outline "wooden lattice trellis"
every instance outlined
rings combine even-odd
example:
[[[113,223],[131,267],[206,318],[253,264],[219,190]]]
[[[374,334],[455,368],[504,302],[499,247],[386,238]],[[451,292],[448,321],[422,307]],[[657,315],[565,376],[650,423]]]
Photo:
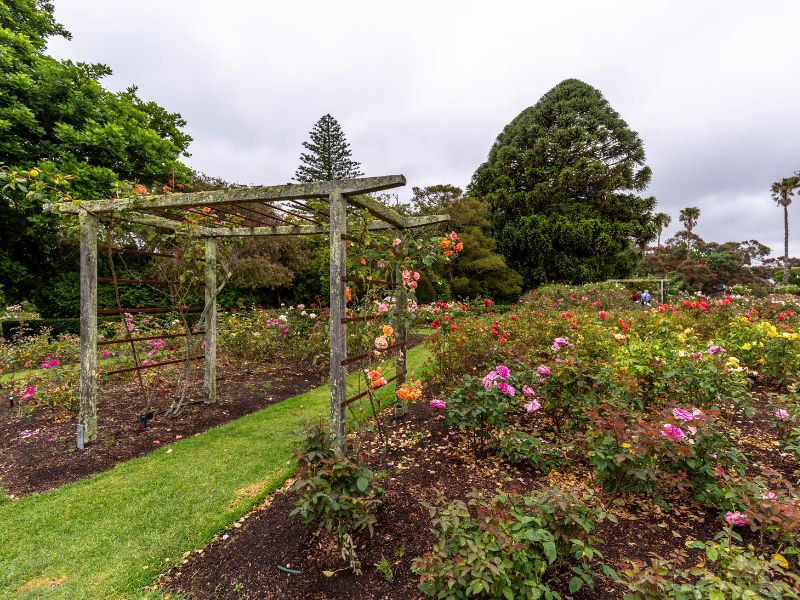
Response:
[[[403,186],[406,182],[402,174],[316,183],[250,187],[202,192],[144,195],[128,198],[51,204],[46,209],[78,214],[80,231],[81,309],[80,362],[80,399],[79,434],[87,443],[97,438],[98,337],[97,333],[98,227],[100,218],[111,214],[118,220],[205,238],[205,350],[202,356],[189,358],[204,360],[204,394],[207,403],[216,402],[216,259],[216,239],[228,237],[307,235],[330,234],[330,416],[334,433],[341,438],[346,430],[345,407],[358,397],[347,399],[347,366],[359,357],[347,357],[347,323],[354,319],[346,314],[346,251],[347,235],[348,207],[367,211],[376,219],[367,226],[372,230],[415,228],[448,221],[448,215],[416,217],[404,216],[365,194]],[[403,383],[405,376],[405,331],[402,327],[395,345],[397,363],[395,389]],[[405,288],[398,284],[395,293],[395,310],[402,311],[406,306]],[[328,203],[328,210],[324,211],[305,202],[315,199]],[[195,224],[189,228],[181,227],[190,214]],[[103,280],[102,282],[133,283],[133,280]],[[126,311],[153,311],[157,309],[119,309]],[[136,253],[136,249],[119,248],[115,250]],[[136,370],[139,366],[115,371]]]

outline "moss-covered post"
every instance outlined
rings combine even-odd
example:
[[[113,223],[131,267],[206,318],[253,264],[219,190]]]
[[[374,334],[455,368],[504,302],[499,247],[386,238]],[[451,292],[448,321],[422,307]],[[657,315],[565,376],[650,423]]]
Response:
[[[395,391],[399,390],[400,386],[405,382],[406,376],[406,354],[407,350],[405,345],[407,338],[406,320],[407,316],[407,292],[402,279],[402,272],[399,268],[396,273],[395,306],[395,330],[397,339],[398,347],[396,358],[396,371],[397,377],[395,381]],[[395,415],[402,415],[407,413],[407,404],[395,396]]]
[[[205,240],[205,314],[204,383],[204,400],[206,404],[216,403],[216,371],[217,349],[217,335],[216,330],[217,320],[216,293],[217,283],[216,278],[217,256],[216,240],[208,236]]]
[[[82,447],[83,442],[91,442],[97,439],[97,378],[98,366],[97,343],[97,237],[98,219],[94,215],[82,210],[79,214],[80,242],[80,364],[80,405],[78,427],[78,446]]]
[[[329,195],[330,217],[330,263],[329,267],[330,281],[330,413],[332,431],[339,441],[343,440],[346,432],[345,411],[345,402],[347,398],[346,379],[346,368],[342,363],[346,357],[346,324],[344,320],[346,316],[346,287],[343,279],[346,273],[346,249],[344,236],[346,235],[346,200],[339,189],[335,189]]]

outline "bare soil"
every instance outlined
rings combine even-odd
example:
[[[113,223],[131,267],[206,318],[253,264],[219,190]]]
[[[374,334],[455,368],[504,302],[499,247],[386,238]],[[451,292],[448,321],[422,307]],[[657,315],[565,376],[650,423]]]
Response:
[[[18,407],[11,408],[7,402],[0,405],[0,486],[13,497],[45,491],[108,469],[121,462],[147,454],[162,445],[206,430],[319,386],[326,377],[326,371],[298,364],[279,367],[261,364],[243,368],[230,365],[218,365],[218,403],[205,405],[202,400],[202,372],[193,374],[194,385],[186,403],[177,416],[164,415],[171,402],[171,397],[166,387],[147,408],[135,377],[128,377],[100,384],[98,398],[98,439],[80,452],[76,447],[76,419],[47,407],[22,415]],[[153,417],[144,427],[136,418],[147,412],[153,412]]]

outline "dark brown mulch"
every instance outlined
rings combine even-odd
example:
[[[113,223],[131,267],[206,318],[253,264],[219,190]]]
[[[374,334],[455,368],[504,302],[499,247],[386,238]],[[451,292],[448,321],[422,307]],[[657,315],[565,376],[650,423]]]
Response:
[[[8,494],[16,497],[35,492],[41,492],[108,469],[120,462],[149,453],[164,443],[199,433],[212,427],[235,419],[320,385],[328,374],[324,370],[295,366],[277,368],[273,366],[255,366],[243,371],[221,364],[218,379],[218,403],[211,405],[202,404],[202,383],[194,387],[187,403],[177,416],[168,417],[163,414],[172,401],[167,393],[156,399],[150,409],[155,414],[145,428],[135,420],[145,409],[138,384],[130,378],[100,385],[98,402],[98,440],[82,451],[76,450],[76,422],[74,418],[64,418],[51,409],[45,408],[24,416],[4,402],[0,407],[0,485]],[[35,435],[23,438],[21,433],[39,430]],[[202,382],[202,373],[193,380]]]
[[[207,546],[188,555],[181,565],[164,574],[159,585],[163,591],[195,599],[279,598],[284,599],[414,599],[422,597],[410,567],[412,559],[430,550],[435,541],[424,501],[433,502],[440,490],[450,499],[464,498],[472,489],[491,494],[501,490],[523,493],[552,483],[577,488],[594,486],[588,469],[579,465],[543,476],[514,469],[492,457],[477,459],[445,426],[441,415],[422,402],[415,404],[407,418],[388,422],[390,449],[385,453],[372,446],[369,461],[375,471],[385,470],[386,501],[379,513],[375,536],[359,535],[356,540],[364,575],[356,576],[344,566],[330,537],[315,537],[314,526],[303,526],[297,516],[290,516],[296,496],[292,491],[279,492]],[[624,570],[631,558],[648,564],[651,557],[666,556],[674,550],[685,551],[689,565],[697,561],[696,551],[686,551],[685,541],[692,539],[710,540],[721,528],[720,512],[702,509],[687,498],[670,499],[669,511],[643,496],[627,496],[618,503],[606,497],[606,509],[618,518],[619,523],[603,522],[596,532],[607,563]],[[571,597],[561,585],[559,590],[565,598],[594,599],[622,598],[627,589],[605,577],[599,577],[594,592],[585,588]],[[754,421],[746,437],[770,439],[766,423]],[[387,581],[375,564],[385,558],[393,570],[393,581]],[[302,571],[298,575],[279,572],[278,565]],[[781,456],[772,467],[784,467]],[[557,579],[567,583],[568,573]],[[748,542],[756,539],[743,531]],[[335,571],[334,576],[325,576],[324,571]]]

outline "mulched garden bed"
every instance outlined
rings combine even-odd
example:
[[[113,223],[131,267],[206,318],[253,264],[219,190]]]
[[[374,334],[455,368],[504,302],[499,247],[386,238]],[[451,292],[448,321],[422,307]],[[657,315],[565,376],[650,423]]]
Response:
[[[231,365],[219,364],[218,369],[218,403],[209,405],[202,403],[202,372],[194,373],[194,386],[186,404],[177,416],[167,417],[162,412],[170,406],[171,398],[166,391],[149,409],[154,415],[144,428],[135,418],[145,411],[139,386],[133,377],[100,384],[98,402],[98,440],[82,451],[76,450],[76,419],[63,416],[50,408],[38,409],[30,415],[20,415],[17,408],[10,408],[6,401],[0,407],[0,486],[12,497],[48,490],[108,469],[121,462],[147,454],[163,444],[207,430],[316,387],[327,379],[327,371],[301,366],[253,365],[244,370]]]
[[[433,502],[440,491],[450,499],[465,499],[469,491],[478,490],[491,495],[502,490],[522,493],[551,484],[585,487],[594,486],[589,470],[578,463],[564,473],[556,472],[543,476],[509,467],[493,456],[476,460],[455,432],[447,431],[442,414],[430,408],[425,401],[413,405],[408,416],[397,420],[387,417],[390,448],[385,452],[366,439],[371,469],[388,473],[381,483],[386,493],[372,540],[366,533],[355,536],[364,574],[356,576],[345,566],[329,536],[315,537],[314,526],[303,526],[298,516],[290,516],[296,496],[285,487],[206,546],[187,555],[181,564],[164,575],[158,586],[165,592],[195,599],[279,598],[288,600],[355,599],[410,599],[423,597],[417,588],[418,579],[410,570],[411,560],[429,550],[436,540],[430,529],[429,513],[421,502]],[[685,550],[685,542],[690,539],[710,540],[721,528],[720,514],[698,507],[689,499],[670,499],[671,510],[665,510],[644,496],[629,495],[620,501],[607,503],[606,509],[617,516],[619,523],[603,522],[595,533],[604,541],[598,545],[608,563],[624,569],[626,558],[648,563],[651,557],[667,555],[673,549]],[[773,445],[775,439],[762,419],[741,422],[741,444],[747,449]],[[559,590],[565,598],[620,599],[627,589],[607,578],[598,578],[595,591],[584,589],[571,597],[564,588]],[[797,463],[776,452],[758,454],[757,460],[781,471],[785,477],[796,482],[800,476]],[[385,558],[393,571],[393,581],[388,581],[375,565]],[[298,575],[280,572],[278,566],[301,571]],[[758,542],[748,531],[743,531],[746,541]],[[687,551],[691,563],[696,559],[695,551]],[[326,577],[324,571],[336,573]]]

